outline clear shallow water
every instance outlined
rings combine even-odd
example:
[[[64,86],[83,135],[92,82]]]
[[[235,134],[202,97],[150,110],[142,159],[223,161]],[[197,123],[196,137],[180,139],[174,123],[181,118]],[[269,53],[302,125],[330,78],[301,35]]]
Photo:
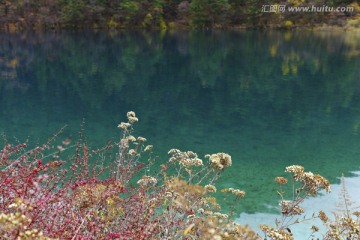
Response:
[[[251,213],[272,211],[268,206],[276,205],[278,199],[276,195],[277,185],[273,180],[276,176],[283,175],[285,167],[294,164],[301,164],[308,170],[321,174],[334,183],[340,181],[336,178],[360,167],[360,36],[354,33],[298,32],[248,32],[184,33],[108,33],[72,32],[29,34],[0,34],[0,129],[10,141],[16,138],[22,141],[29,138],[32,143],[42,142],[67,123],[64,137],[77,134],[81,121],[85,118],[85,133],[94,147],[104,145],[109,139],[118,137],[117,124],[124,120],[127,111],[134,110],[140,119],[135,133],[146,137],[153,146],[160,162],[166,161],[168,149],[192,150],[202,156],[207,153],[226,152],[233,156],[233,167],[225,172],[217,188],[233,187],[245,190],[248,194],[236,207],[236,211]]]

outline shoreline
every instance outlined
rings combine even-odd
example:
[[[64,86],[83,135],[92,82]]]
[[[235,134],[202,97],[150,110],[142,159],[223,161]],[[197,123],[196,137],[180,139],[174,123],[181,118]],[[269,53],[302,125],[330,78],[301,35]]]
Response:
[[[201,32],[212,32],[216,33],[227,32],[234,32],[257,31],[261,31],[265,32],[269,31],[290,32],[300,32],[304,31],[307,32],[342,33],[349,33],[360,34],[360,28],[342,27],[327,25],[325,26],[306,27],[282,28],[263,28],[241,27],[233,27],[218,29],[204,29],[182,28],[174,28],[162,30],[158,29],[143,29],[139,28],[131,29],[117,29],[95,28],[82,28],[72,29],[68,28],[46,29],[24,29],[8,30],[0,28],[0,32],[13,34],[16,33],[35,33],[35,34],[51,32],[80,32],[84,31],[91,32],[97,32],[101,31],[105,32],[114,33],[141,32],[152,32],[161,34],[168,33],[172,34],[175,33],[187,33],[200,31]]]
[[[280,31],[296,31],[300,30],[313,31],[331,31],[360,32],[360,26],[343,25],[345,26],[333,25],[324,23],[320,23],[312,25],[306,25],[308,24],[300,25],[287,26],[277,25],[251,25],[243,24],[237,25],[219,26],[215,26],[211,28],[195,28],[189,25],[176,22],[174,22],[163,28],[155,27],[141,27],[137,26],[129,27],[118,27],[114,28],[103,26],[96,26],[98,27],[84,25],[84,26],[79,25],[79,26],[68,27],[64,26],[50,27],[20,27],[15,24],[10,24],[6,23],[2,26],[0,26],[0,32],[36,32],[59,31],[113,31],[117,32],[134,31],[157,31],[161,32],[176,31],[184,31],[188,32],[193,31],[239,31],[258,30],[269,31],[273,30]]]

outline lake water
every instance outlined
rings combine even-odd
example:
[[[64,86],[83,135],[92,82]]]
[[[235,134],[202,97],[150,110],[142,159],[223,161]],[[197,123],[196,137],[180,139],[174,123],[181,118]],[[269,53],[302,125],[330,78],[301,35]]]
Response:
[[[146,137],[159,157],[159,162],[166,162],[168,149],[192,150],[203,156],[208,153],[227,152],[233,157],[233,167],[225,171],[223,177],[219,180],[218,189],[225,187],[239,188],[247,192],[246,197],[235,207],[238,213],[274,212],[272,206],[276,206],[279,199],[276,192],[278,186],[274,181],[275,176],[287,176],[284,172],[285,167],[294,164],[303,165],[306,170],[321,174],[329,179],[331,183],[339,183],[339,175],[351,176],[351,171],[359,170],[360,164],[360,35],[352,33],[309,32],[305,31],[279,32],[244,31],[240,32],[179,32],[167,33],[77,32],[21,33],[1,33],[0,38],[0,132],[5,134],[11,143],[28,139],[32,143],[41,143],[67,123],[63,137],[77,134],[80,123],[85,119],[85,133],[90,143],[95,147],[104,145],[109,139],[116,139],[120,136],[117,126],[125,117],[127,111],[134,110],[140,119],[135,134]]]

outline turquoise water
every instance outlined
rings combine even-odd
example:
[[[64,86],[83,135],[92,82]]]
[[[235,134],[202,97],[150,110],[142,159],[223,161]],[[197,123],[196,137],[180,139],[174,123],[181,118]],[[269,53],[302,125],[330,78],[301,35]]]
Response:
[[[341,174],[350,175],[350,171],[360,168],[360,35],[355,33],[299,32],[267,32],[248,31],[244,32],[139,33],[105,32],[68,32],[29,34],[30,33],[0,34],[0,132],[5,134],[11,143],[28,139],[32,143],[41,143],[63,126],[68,125],[63,136],[77,135],[80,123],[85,119],[85,134],[93,147],[103,146],[109,139],[117,139],[120,134],[116,127],[118,123],[125,120],[126,111],[134,110],[140,119],[135,134],[146,137],[159,157],[159,163],[167,160],[168,149],[192,150],[202,156],[208,153],[227,152],[233,157],[233,167],[225,172],[218,185],[218,189],[224,187],[236,187],[246,191],[247,195],[236,207],[237,212],[266,212],[277,202],[275,176],[284,175],[284,167],[295,164],[303,165],[307,170],[321,174],[335,184]]]

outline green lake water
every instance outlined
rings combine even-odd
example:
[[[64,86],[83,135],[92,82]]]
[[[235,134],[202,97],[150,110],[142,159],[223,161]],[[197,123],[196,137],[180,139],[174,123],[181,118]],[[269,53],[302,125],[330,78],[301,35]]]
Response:
[[[145,136],[152,145],[160,163],[168,160],[168,149],[192,150],[203,156],[208,153],[225,152],[232,156],[233,166],[225,171],[218,183],[218,189],[225,187],[239,188],[247,192],[246,196],[236,207],[236,211],[250,213],[271,211],[270,206],[275,206],[278,200],[276,193],[278,187],[274,180],[276,176],[285,176],[284,167],[295,164],[303,165],[305,169],[325,176],[333,183],[339,183],[338,177],[343,173],[347,176],[360,167],[360,35],[355,33],[310,32],[306,31],[278,32],[245,31],[241,32],[196,32],[150,33],[94,32],[4,33],[0,34],[0,133],[4,133],[10,142],[25,141],[35,144],[43,142],[64,125],[68,125],[62,137],[77,135],[81,121],[85,118],[85,132],[88,141],[94,147],[104,146],[109,139],[118,139],[120,135],[117,125],[126,119],[126,111],[134,110],[140,120],[136,127],[135,135]]]

